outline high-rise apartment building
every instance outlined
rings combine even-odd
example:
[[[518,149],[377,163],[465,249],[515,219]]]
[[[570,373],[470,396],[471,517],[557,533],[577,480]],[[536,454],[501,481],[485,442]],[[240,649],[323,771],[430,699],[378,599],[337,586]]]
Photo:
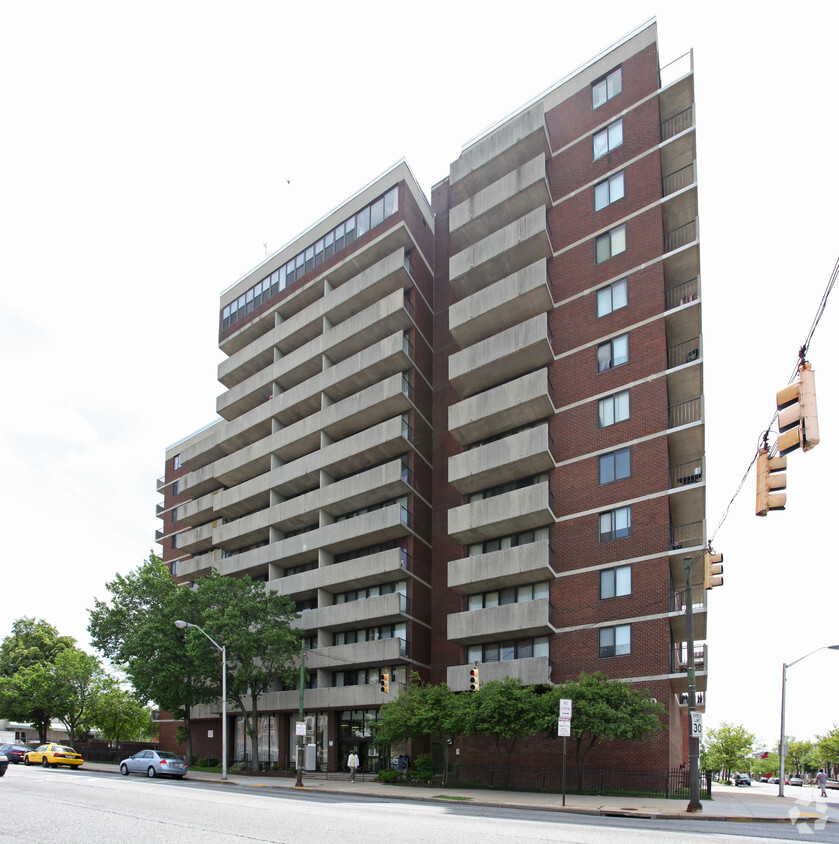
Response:
[[[396,695],[411,673],[467,690],[471,665],[479,663],[482,683],[511,675],[539,685],[597,671],[645,688],[667,708],[665,729],[648,744],[609,748],[613,765],[675,767],[686,760],[687,662],[683,559],[701,553],[705,543],[703,367],[692,64],[688,55],[670,68],[660,68],[654,22],[637,30],[464,148],[428,201],[403,162],[374,181],[221,294],[218,420],[167,450],[159,537],[174,577],[189,582],[211,571],[254,577],[296,601],[307,646],[307,741],[317,745],[320,764],[333,768],[355,747],[370,770],[379,765],[370,730],[380,705]],[[264,759],[284,763],[293,744],[299,692],[279,689],[261,699]],[[702,709],[706,681],[705,602],[700,565],[692,577],[697,688]],[[197,748],[219,749],[199,728],[218,724],[218,708],[194,712]],[[558,744],[542,740],[524,745],[528,761],[553,759]],[[233,756],[248,752],[239,725],[233,724]],[[480,759],[480,742],[464,743],[463,753]],[[383,695],[378,678],[387,668],[391,691]]]

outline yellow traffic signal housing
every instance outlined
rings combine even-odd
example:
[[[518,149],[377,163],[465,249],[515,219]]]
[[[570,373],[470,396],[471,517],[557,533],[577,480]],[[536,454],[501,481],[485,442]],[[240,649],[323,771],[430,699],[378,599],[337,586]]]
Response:
[[[804,363],[799,368],[799,380],[777,393],[777,401],[779,429],[780,434],[778,440],[779,455],[783,456],[799,447],[806,452],[819,443],[819,437],[814,375],[809,363]]]
[[[476,662],[473,667],[470,671],[470,691],[476,691],[480,689],[479,670]]]
[[[387,693],[389,690],[389,673],[386,671],[380,675],[380,687],[382,693]]]
[[[786,494],[770,494],[774,490],[786,489],[786,474],[779,474],[786,469],[786,457],[769,458],[769,451],[762,448],[758,453],[757,464],[756,503],[756,516],[766,516],[769,510],[785,510]]]
[[[705,555],[705,589],[709,590],[716,586],[723,586],[723,553],[712,553],[706,550]]]

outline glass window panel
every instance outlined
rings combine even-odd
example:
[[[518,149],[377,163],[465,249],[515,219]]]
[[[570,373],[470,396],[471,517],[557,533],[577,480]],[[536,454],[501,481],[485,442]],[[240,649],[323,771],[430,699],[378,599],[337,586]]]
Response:
[[[609,148],[609,132],[605,129],[594,134],[593,139],[593,160],[601,157],[607,153]]]
[[[385,217],[388,217],[395,213],[398,209],[398,187],[394,187],[384,196],[384,203]]]
[[[484,600],[484,607],[493,607],[498,606],[499,600],[499,593],[495,591],[485,593]]]
[[[599,459],[599,484],[606,484],[615,481],[615,459],[613,454],[606,455],[601,455]]]
[[[628,341],[628,335],[622,335],[622,336],[614,338],[612,342],[613,352],[613,358],[612,365],[615,366],[628,362],[629,358]]]
[[[512,640],[508,642],[501,642],[500,655],[501,661],[515,660],[515,644]]]
[[[610,313],[612,309],[612,292],[610,288],[603,288],[597,292],[597,316],[600,317]]]
[[[371,228],[381,223],[384,219],[384,198],[380,198],[373,203],[370,210],[370,222]]]
[[[370,227],[370,209],[368,206],[356,215],[356,236],[359,237],[366,233]]]
[[[592,107],[597,108],[606,102],[607,96],[607,87],[606,80],[601,80],[600,82],[596,83],[592,86]]]
[[[612,534],[612,513],[604,513],[599,515],[599,531],[601,539],[610,538]]]
[[[533,585],[533,599],[545,599],[549,597],[549,582],[541,582]]]
[[[611,98],[622,92],[622,77],[621,68],[618,68],[609,75],[606,80],[607,91],[606,98]]]
[[[615,538],[628,536],[631,531],[631,510],[628,506],[614,511],[615,521]]]
[[[481,645],[473,645],[468,647],[467,654],[467,662],[470,663],[479,662],[483,661],[483,649]]]
[[[533,588],[531,584],[527,584],[525,585],[519,586],[516,592],[516,601],[519,602],[530,601],[533,597]]]
[[[597,371],[602,372],[611,368],[612,362],[611,363],[612,354],[611,343],[605,343],[597,347]]]
[[[615,651],[616,655],[626,654],[630,653],[630,625],[620,625],[615,628]]]
[[[524,640],[519,640],[516,644],[516,657],[519,659],[531,658],[533,655],[533,644],[532,640],[526,639]]]
[[[626,237],[625,226],[621,226],[610,231],[611,241],[611,255],[616,255],[626,251]]]
[[[608,205],[610,200],[609,183],[607,180],[594,186],[594,205],[595,211],[600,210]]]
[[[615,423],[614,412],[615,406],[614,397],[599,400],[598,407],[598,421],[599,427],[606,427]]]
[[[625,196],[624,173],[622,170],[620,173],[614,175],[609,181],[609,202],[614,202]]]
[[[607,233],[597,237],[595,240],[595,247],[596,263],[601,263],[607,260],[611,256],[610,247],[610,237],[609,233]]]
[[[608,627],[599,629],[599,656],[603,657],[614,656],[614,628]]]
[[[470,595],[468,598],[468,610],[472,610],[481,609],[483,606],[483,596],[480,594],[476,595]]]
[[[615,421],[623,421],[628,419],[630,414],[629,407],[629,391],[624,391],[614,396],[614,415]]]
[[[547,637],[540,637],[533,640],[533,657],[545,657],[549,656],[549,645]]]
[[[499,605],[503,605],[515,603],[516,599],[516,591],[515,587],[502,589],[499,593]]]
[[[615,569],[608,569],[600,572],[600,599],[607,599],[615,597]]]
[[[499,644],[488,644],[484,646],[484,662],[492,662],[499,661]]]
[[[628,449],[622,449],[615,453],[614,458],[614,476],[616,480],[626,478],[630,476],[630,450]]]
[[[631,566],[620,566],[615,571],[615,594],[620,596],[631,594]]]
[[[611,305],[613,311],[627,306],[627,279],[623,279],[611,285]]]
[[[609,150],[615,149],[615,148],[623,143],[623,121],[621,119],[607,127],[606,131],[608,134],[608,146]]]

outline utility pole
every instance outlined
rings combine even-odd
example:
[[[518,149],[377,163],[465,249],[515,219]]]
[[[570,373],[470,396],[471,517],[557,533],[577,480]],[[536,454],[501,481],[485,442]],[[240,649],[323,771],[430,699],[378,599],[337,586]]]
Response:
[[[685,589],[686,611],[686,633],[688,652],[688,709],[691,734],[689,738],[689,802],[687,808],[688,812],[702,811],[702,805],[699,799],[699,738],[692,735],[693,714],[696,709],[696,691],[695,668],[691,575],[692,561],[690,557],[684,557],[686,588]]]
[[[301,639],[301,655],[299,685],[300,685],[299,710],[299,723],[304,721],[304,700],[305,678],[305,643]],[[298,745],[295,787],[303,787],[302,775],[304,736],[298,737]]]

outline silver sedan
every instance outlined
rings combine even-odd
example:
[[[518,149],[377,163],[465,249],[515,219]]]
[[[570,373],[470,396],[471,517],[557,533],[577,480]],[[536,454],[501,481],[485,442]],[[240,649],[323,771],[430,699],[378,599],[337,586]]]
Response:
[[[173,776],[179,778],[185,777],[187,771],[187,767],[182,757],[168,751],[143,750],[120,762],[120,773],[126,776],[130,773],[139,773],[144,774],[151,778],[158,776]]]

